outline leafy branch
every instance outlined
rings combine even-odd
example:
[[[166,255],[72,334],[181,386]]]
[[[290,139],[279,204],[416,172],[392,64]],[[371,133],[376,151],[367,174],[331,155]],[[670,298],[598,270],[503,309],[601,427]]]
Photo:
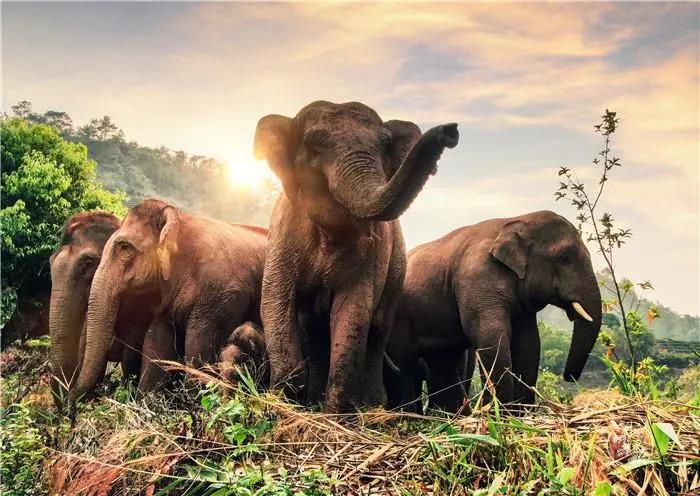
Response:
[[[616,295],[617,301],[605,303],[608,308],[616,307],[620,315],[631,358],[632,373],[633,377],[636,372],[637,363],[632,339],[638,326],[634,324],[636,315],[631,320],[629,310],[625,308],[625,300],[633,291],[634,284],[627,280],[620,280],[616,274],[614,261],[615,253],[632,235],[631,229],[618,227],[612,214],[608,212],[600,212],[599,205],[606,185],[614,168],[622,166],[620,159],[612,154],[612,137],[618,128],[619,120],[616,113],[606,109],[600,123],[594,126],[594,130],[603,136],[603,148],[592,161],[599,170],[599,178],[595,188],[587,189],[585,184],[571,168],[561,167],[558,172],[559,187],[555,194],[555,200],[567,199],[577,211],[578,229],[583,239],[594,244],[603,257],[612,281],[612,288],[603,286]],[[642,290],[653,289],[650,282],[646,281],[638,285]],[[657,310],[650,319],[658,317]]]

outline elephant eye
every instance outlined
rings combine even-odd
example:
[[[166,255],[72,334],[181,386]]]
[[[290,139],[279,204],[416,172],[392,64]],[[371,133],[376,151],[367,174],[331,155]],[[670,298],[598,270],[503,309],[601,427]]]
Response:
[[[123,257],[129,257],[134,254],[135,249],[133,245],[127,241],[122,240],[117,242],[116,250],[119,255]]]
[[[380,133],[379,136],[379,141],[380,145],[384,148],[388,147],[391,143],[392,141],[392,135],[390,131],[388,130],[384,130],[386,131]]]
[[[86,255],[81,258],[80,263],[80,267],[82,271],[86,271],[90,269],[94,268],[99,264],[100,258],[93,255]]]
[[[304,141],[306,145],[317,150],[322,150],[328,148],[331,142],[331,137],[329,132],[321,129],[317,129],[306,133],[304,137]]]
[[[569,265],[573,263],[575,257],[575,253],[570,249],[565,249],[560,252],[558,256],[558,260],[560,264],[565,265]]]

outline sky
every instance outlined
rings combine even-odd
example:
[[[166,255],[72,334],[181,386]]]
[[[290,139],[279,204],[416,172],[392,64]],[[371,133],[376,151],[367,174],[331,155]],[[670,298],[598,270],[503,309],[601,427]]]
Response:
[[[2,108],[26,99],[38,110],[65,110],[78,124],[108,113],[133,141],[234,161],[250,157],[256,120],[270,112],[291,116],[313,100],[360,101],[374,108],[385,120],[396,118],[415,121],[423,130],[440,123],[459,122],[460,146],[444,153],[438,171],[401,220],[408,247],[438,238],[451,230],[489,218],[513,216],[540,209],[551,209],[573,220],[575,213],[569,205],[554,201],[559,166],[571,167],[594,187],[596,179],[592,161],[602,144],[592,128],[606,109],[617,111],[621,122],[612,147],[624,166],[613,171],[601,206],[635,234],[617,255],[618,271],[635,281],[651,280],[656,290],[645,295],[683,313],[700,314],[699,177],[699,47],[700,3],[476,3],[446,4],[332,3],[14,3],[2,1]]]

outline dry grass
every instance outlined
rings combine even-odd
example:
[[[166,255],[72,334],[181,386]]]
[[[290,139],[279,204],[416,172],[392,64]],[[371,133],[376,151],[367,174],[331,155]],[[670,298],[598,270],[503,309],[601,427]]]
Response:
[[[626,398],[611,392],[598,393],[594,401],[583,401],[571,406],[550,403],[515,419],[501,414],[497,405],[488,405],[468,416],[453,418],[414,415],[380,410],[348,415],[332,415],[314,412],[285,402],[271,394],[259,394],[199,373],[198,378],[221,385],[245,405],[248,424],[274,418],[274,427],[248,443],[248,453],[227,440],[216,427],[208,428],[203,413],[169,399],[121,403],[108,399],[101,401],[102,414],[81,414],[71,437],[50,455],[46,472],[54,494],[153,494],[170,483],[178,488],[162,494],[206,494],[200,475],[212,469],[223,485],[235,485],[252,471],[261,474],[257,494],[268,494],[272,485],[311,494],[473,494],[483,489],[485,494],[536,494],[546,488],[550,494],[586,494],[608,483],[623,494],[700,494],[700,410],[682,404]],[[662,458],[649,426],[656,423],[670,424],[677,437]],[[315,493],[308,478],[309,472],[326,474],[331,480]],[[164,414],[180,423],[165,425]]]

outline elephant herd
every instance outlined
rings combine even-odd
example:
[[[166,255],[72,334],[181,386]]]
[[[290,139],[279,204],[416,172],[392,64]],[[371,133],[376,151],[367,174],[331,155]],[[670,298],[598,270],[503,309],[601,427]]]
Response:
[[[579,377],[597,337],[601,321],[601,298],[588,252],[572,223],[547,210],[507,219],[493,219],[457,230],[406,253],[398,217],[409,207],[436,168],[443,150],[458,145],[457,124],[439,125],[423,133],[411,121],[384,121],[364,104],[317,101],[305,107],[293,118],[270,114],[257,122],[254,155],[265,159],[284,187],[273,210],[269,229],[223,222],[185,212],[160,200],[148,199],[130,209],[123,221],[105,212],[78,213],[65,223],[59,248],[51,257],[52,292],[50,310],[51,358],[57,402],[71,404],[92,391],[104,376],[108,361],[120,362],[124,377],[136,377],[142,393],[164,387],[170,379],[157,360],[178,360],[194,367],[216,364],[223,378],[235,380],[240,365],[257,368],[263,385],[282,389],[289,398],[304,403],[323,402],[326,411],[343,412],[362,406],[386,405],[417,410],[424,379],[432,406],[453,412],[463,407],[476,362],[492,382],[498,399],[505,403],[533,403],[540,351],[536,313],[550,303],[564,309],[575,326],[564,377],[572,381]]]

